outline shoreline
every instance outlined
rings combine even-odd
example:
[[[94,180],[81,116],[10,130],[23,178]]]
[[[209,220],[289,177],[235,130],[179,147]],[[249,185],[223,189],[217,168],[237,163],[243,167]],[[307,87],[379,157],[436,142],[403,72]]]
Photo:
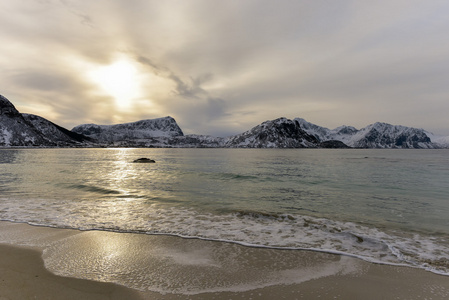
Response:
[[[222,299],[238,298],[243,299],[307,299],[320,297],[320,299],[372,299],[387,298],[410,299],[447,299],[449,295],[449,277],[414,268],[370,263],[359,259],[326,253],[316,253],[311,251],[256,248],[222,242],[186,239],[180,237],[97,231],[82,231],[52,228],[2,221],[0,225],[0,298],[15,299],[27,299],[34,295],[39,299]]]

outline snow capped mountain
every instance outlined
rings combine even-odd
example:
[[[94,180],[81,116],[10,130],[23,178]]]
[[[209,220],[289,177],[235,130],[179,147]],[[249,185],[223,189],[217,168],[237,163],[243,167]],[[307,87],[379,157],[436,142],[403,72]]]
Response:
[[[209,135],[205,135],[189,134],[191,135],[180,136],[173,139],[176,143],[179,147],[179,145],[183,145],[185,147],[198,147],[202,148],[204,147],[211,148],[223,147],[224,141],[226,139],[219,137],[214,137]]]
[[[47,147],[52,146],[64,146],[82,145],[81,143],[86,141],[86,137],[73,133],[41,117],[27,114],[21,114],[8,99],[0,95],[0,146],[7,147],[18,147],[43,146]]]
[[[449,136],[443,136],[435,135],[432,133],[425,131],[426,135],[430,138],[432,142],[440,148],[449,148]]]
[[[57,125],[50,121],[37,115],[27,114],[23,113],[22,116],[37,129],[44,136],[51,139],[52,142],[62,146],[71,144],[75,145],[79,143],[85,143],[89,144],[92,140],[85,136],[68,130],[62,127]]]
[[[431,137],[432,142],[436,144],[442,148],[449,148],[449,136],[438,136],[434,138],[436,139],[432,139]]]
[[[432,141],[427,132],[422,129],[413,128],[409,127],[378,122],[367,126],[359,130],[350,126],[342,126],[332,130],[308,122],[303,119],[298,118],[294,120],[299,122],[301,126],[307,133],[316,137],[322,142],[333,140],[342,142],[351,147],[360,148],[420,148],[425,149],[440,148],[442,144],[438,144]]]
[[[146,120],[130,123],[114,125],[102,125],[88,124],[76,126],[72,131],[89,137],[96,140],[100,143],[112,146],[141,147],[207,147],[211,148],[222,147],[235,148],[233,147],[246,148],[293,148],[318,147],[318,142],[316,138],[307,134],[296,122],[283,118],[265,122],[244,133],[226,138],[215,137],[204,135],[184,135],[174,119],[170,117],[165,118]]]
[[[319,142],[316,137],[310,135],[301,128],[299,123],[289,119],[283,118],[277,118],[279,119],[267,121],[241,134],[230,137],[225,141],[224,146],[226,147],[249,148],[314,148],[318,147]]]
[[[377,122],[377,123],[369,125],[355,133],[349,142],[350,146],[360,148],[432,148],[436,148],[436,145],[433,145],[429,137],[426,135],[424,130],[397,125],[389,125],[391,124]]]
[[[299,123],[302,129],[311,135],[315,137],[321,142],[336,140],[341,141],[347,145],[352,135],[359,131],[352,126],[348,126],[344,125],[331,130],[327,128],[316,125],[306,121],[305,119],[299,118],[295,118],[294,121]]]
[[[0,146],[28,146],[49,145],[50,141],[40,134],[38,130],[27,121],[23,117],[9,100],[0,95]]]
[[[111,125],[86,124],[77,126],[70,131],[55,124],[39,116],[28,114],[21,114],[8,99],[0,95],[0,147],[80,147],[103,146],[132,147],[207,147],[214,148],[218,147],[237,148],[343,148],[347,147],[362,148],[421,148],[425,149],[442,148],[449,148],[449,137],[437,136],[422,129],[384,123],[375,123],[359,130],[351,126],[341,126],[334,129],[330,129],[313,124],[301,118],[290,119],[282,118],[266,121],[243,133],[224,138],[201,135],[184,135],[181,129],[172,117],[143,120],[130,123]]]
[[[321,141],[332,140],[331,134],[331,130],[327,128],[316,125],[306,121],[305,119],[299,118],[295,118],[294,120],[304,131],[313,136],[318,140]]]
[[[20,117],[20,114],[13,104],[5,97],[1,95],[0,96],[0,115],[3,117],[10,117],[8,118]]]
[[[181,129],[173,118],[168,116],[163,118],[142,120],[136,122],[113,125],[107,125],[85,124],[77,126],[72,129],[73,132],[84,135],[96,140],[101,143],[114,143],[124,141],[131,141],[149,139],[160,137],[170,138],[171,137],[183,136],[183,133]]]

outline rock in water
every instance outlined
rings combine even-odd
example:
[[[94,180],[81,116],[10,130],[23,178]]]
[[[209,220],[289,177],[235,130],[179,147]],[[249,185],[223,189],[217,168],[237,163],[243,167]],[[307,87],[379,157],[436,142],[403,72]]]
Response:
[[[147,158],[141,158],[134,160],[133,163],[155,163],[155,160]]]

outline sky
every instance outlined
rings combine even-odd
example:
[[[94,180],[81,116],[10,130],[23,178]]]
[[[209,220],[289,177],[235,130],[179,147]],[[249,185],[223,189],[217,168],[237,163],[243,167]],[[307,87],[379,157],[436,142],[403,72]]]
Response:
[[[191,133],[225,136],[241,133],[265,121],[283,117],[292,118],[299,117],[318,125],[332,129],[345,124],[359,128],[378,122],[422,128],[438,135],[449,135],[449,0],[413,0],[307,0],[243,0],[97,0],[93,1],[51,0],[1,0],[0,5],[0,93],[11,101],[20,112],[39,115],[69,130],[80,123],[115,124],[169,116],[173,116],[186,135]]]

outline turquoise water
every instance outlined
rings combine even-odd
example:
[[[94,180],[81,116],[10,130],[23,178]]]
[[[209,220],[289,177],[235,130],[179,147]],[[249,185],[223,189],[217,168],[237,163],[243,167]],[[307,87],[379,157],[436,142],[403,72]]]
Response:
[[[0,219],[54,227],[154,234],[166,234],[236,242],[241,244],[276,248],[305,249],[345,254],[376,262],[416,266],[440,273],[449,274],[449,265],[446,260],[449,255],[449,150],[376,150],[296,149],[289,150],[259,149],[2,149],[0,153]],[[156,164],[138,164],[131,161],[141,157],[156,159]]]

